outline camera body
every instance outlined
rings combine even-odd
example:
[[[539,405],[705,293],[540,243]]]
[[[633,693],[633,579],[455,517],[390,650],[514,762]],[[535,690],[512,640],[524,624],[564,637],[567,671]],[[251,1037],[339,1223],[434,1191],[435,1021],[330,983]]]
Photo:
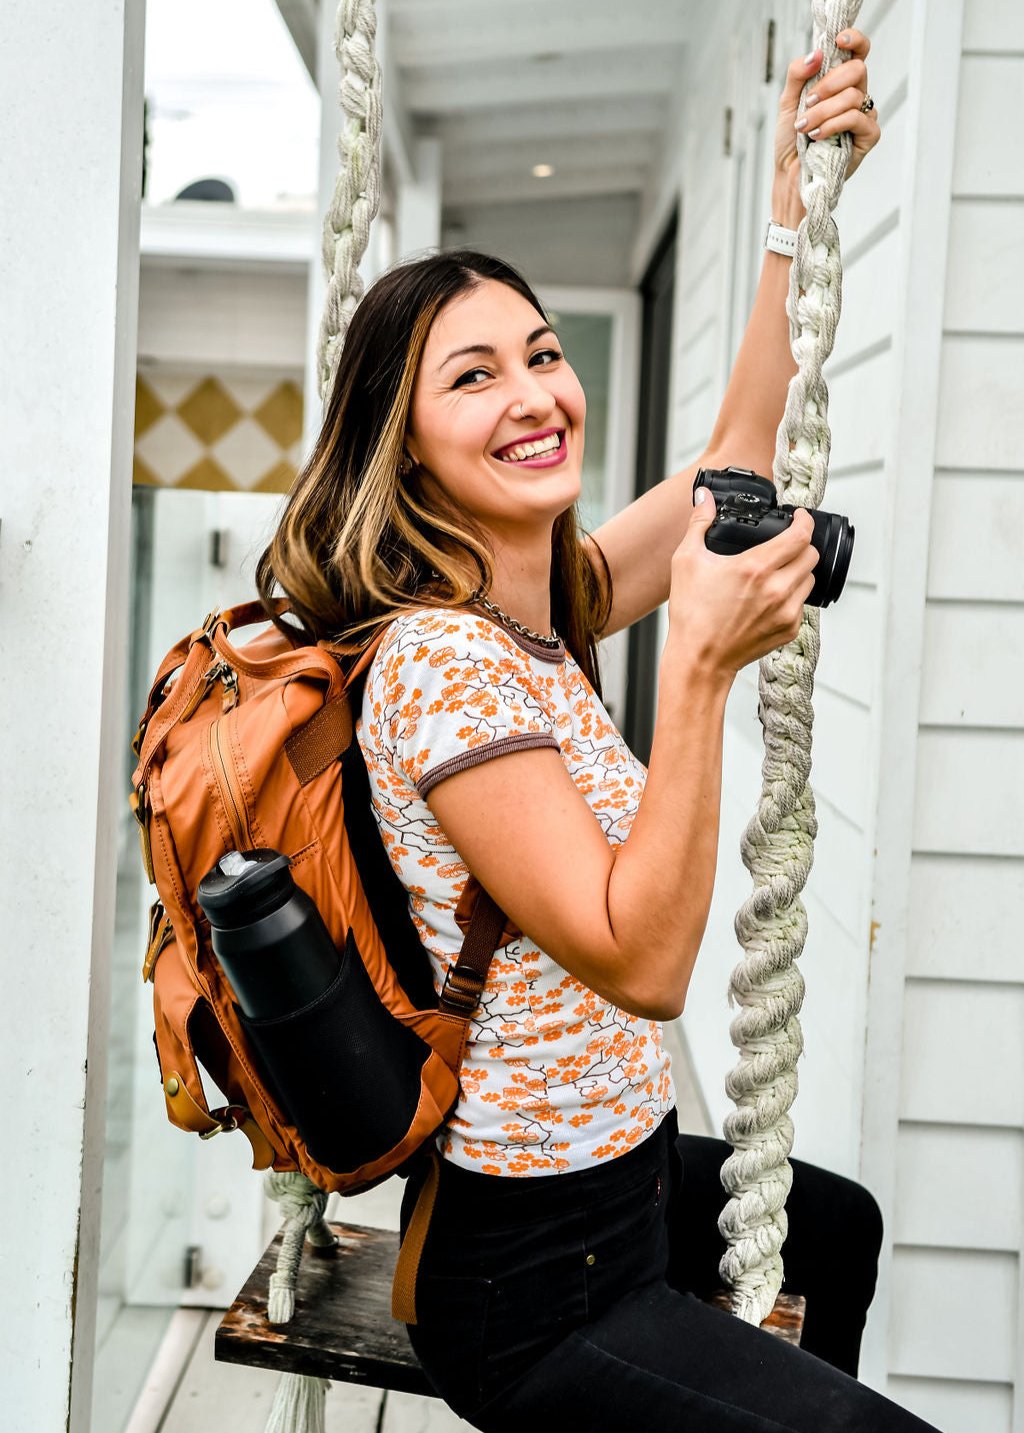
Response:
[[[790,504],[780,504],[772,481],[749,470],[730,467],[723,470],[699,469],[694,484],[694,494],[702,487],[710,489],[715,499],[716,515],[706,534],[706,547],[728,557],[770,540],[790,526],[797,508]],[[847,517],[808,508],[813,524],[812,543],[819,555],[814,572],[814,587],[807,599],[807,605],[825,607],[838,599],[845,583],[853,547],[855,532]]]

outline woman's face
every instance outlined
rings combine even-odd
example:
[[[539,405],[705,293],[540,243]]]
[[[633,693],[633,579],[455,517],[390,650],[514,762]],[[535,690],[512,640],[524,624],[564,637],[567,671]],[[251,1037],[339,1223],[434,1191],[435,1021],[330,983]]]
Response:
[[[415,384],[406,444],[410,457],[421,467],[425,483],[433,482],[491,532],[506,535],[543,525],[548,526],[578,498],[580,492],[586,406],[583,391],[554,334],[531,304],[511,287],[487,279],[443,308],[430,330]]]

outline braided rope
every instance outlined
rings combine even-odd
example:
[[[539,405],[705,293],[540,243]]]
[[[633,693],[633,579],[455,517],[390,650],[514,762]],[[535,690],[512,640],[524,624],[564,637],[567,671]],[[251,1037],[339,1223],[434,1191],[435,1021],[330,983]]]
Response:
[[[722,1183],[730,1196],[718,1224],[727,1246],[719,1271],[732,1293],[733,1311],[749,1323],[760,1324],[771,1311],[783,1277],[781,1250],[787,1231],[785,1204],[793,1178],[788,1159],[794,1139],[789,1111],[797,1092],[796,1065],[804,1043],[798,1019],[805,984],[796,964],[806,940],[807,916],[800,895],[812,865],[816,820],[810,784],[813,680],[819,652],[819,611],[806,607],[797,640],[761,660],[759,688],[765,747],[760,803],[742,838],[741,853],[755,888],[736,916],[735,929],[746,954],[731,976],[730,1001],[740,1009],[729,1030],[740,1056],[725,1085],[737,1107],[724,1121],[724,1134],[735,1150],[722,1168]],[[832,215],[843,185],[851,143],[848,135],[816,143],[799,136],[801,195],[807,213],[799,228],[787,306],[793,355],[798,365],[778,431],[773,475],[781,500],[809,507],[820,507],[827,478],[829,453],[828,394],[821,368],[832,350],[841,307],[842,268],[838,233]],[[808,83],[800,102],[822,75],[849,56],[837,50],[836,36],[854,23],[862,0],[811,0],[816,43],[823,49],[823,69]]]
[[[316,353],[320,397],[325,403],[332,387],[349,322],[365,288],[358,267],[367,249],[371,224],[379,209],[382,108],[379,67],[375,59],[376,17],[374,0],[339,0],[335,31],[335,51],[341,72],[339,97],[344,119],[338,143],[340,164],[332,199],[325,216],[322,249],[327,288]],[[293,1316],[298,1272],[305,1240],[317,1247],[329,1247],[337,1242],[323,1218],[328,1196],[300,1172],[269,1173],[266,1194],[281,1204],[287,1218],[276,1268],[269,1281],[268,1320],[272,1325],[289,1322]],[[284,1374],[278,1384],[265,1433],[324,1433],[326,1380],[302,1374]]]
[[[379,67],[374,52],[377,20],[373,0],[339,0],[334,48],[341,68],[340,100],[344,121],[338,143],[340,163],[335,190],[324,221],[322,255],[328,283],[317,348],[318,379],[321,399],[326,400],[332,385],[348,325],[365,287],[357,268],[366,251],[372,222],[378,211],[380,199],[380,162],[382,111]]]
[[[268,1173],[265,1183],[267,1197],[279,1203],[285,1216],[285,1224],[275,1272],[270,1276],[268,1298],[268,1321],[272,1324],[288,1323],[293,1315],[298,1271],[306,1238],[316,1247],[332,1247],[337,1240],[323,1219],[328,1195],[298,1171]]]

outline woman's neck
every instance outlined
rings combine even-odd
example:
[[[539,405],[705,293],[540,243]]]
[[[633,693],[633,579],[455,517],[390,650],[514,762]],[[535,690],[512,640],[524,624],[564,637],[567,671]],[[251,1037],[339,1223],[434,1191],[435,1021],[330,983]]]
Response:
[[[550,586],[551,568],[551,543],[549,534],[543,541],[526,549],[521,546],[495,545],[492,586],[486,594],[499,608],[531,630],[543,635],[551,634]]]

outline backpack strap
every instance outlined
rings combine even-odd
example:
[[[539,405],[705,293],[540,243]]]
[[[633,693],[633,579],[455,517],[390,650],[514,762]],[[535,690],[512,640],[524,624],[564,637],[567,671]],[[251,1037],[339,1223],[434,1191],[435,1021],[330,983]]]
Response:
[[[439,1001],[439,1008],[443,1013],[456,1015],[468,1021],[478,1007],[492,959],[504,929],[506,920],[505,914],[483,887],[478,887],[478,894],[457,962],[447,973]]]
[[[480,887],[457,963],[446,976],[439,1003],[440,1010],[465,1022],[466,1028],[479,1003],[490,965],[506,923],[505,914],[488,893]],[[392,1318],[407,1324],[417,1324],[415,1295],[418,1270],[438,1190],[441,1160],[435,1147],[428,1152],[429,1166],[399,1250],[392,1283]],[[460,1066],[467,1042],[464,1036],[461,1047]]]

